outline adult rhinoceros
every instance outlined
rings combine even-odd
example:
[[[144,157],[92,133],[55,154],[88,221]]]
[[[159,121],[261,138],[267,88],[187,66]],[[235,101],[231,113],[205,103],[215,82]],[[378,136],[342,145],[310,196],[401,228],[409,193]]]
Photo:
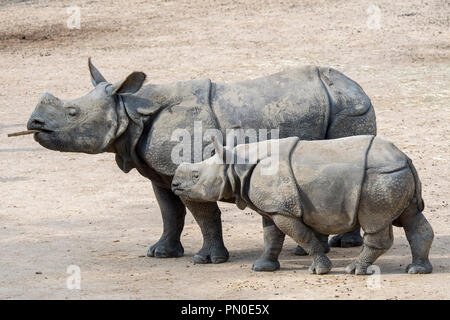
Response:
[[[309,66],[298,68],[253,80],[234,83],[214,83],[207,79],[185,81],[161,85],[150,84],[143,87],[146,76],[143,72],[133,72],[124,80],[115,84],[108,83],[89,59],[89,68],[94,89],[86,95],[74,100],[61,100],[48,93],[42,95],[27,125],[29,130],[39,130],[34,139],[46,148],[59,151],[92,153],[111,152],[115,154],[117,164],[126,173],[135,168],[144,176],[150,179],[162,213],[164,231],[159,241],[149,249],[148,256],[163,257],[177,257],[185,253],[180,241],[187,206],[200,226],[204,240],[202,249],[193,257],[196,263],[225,263],[229,255],[222,238],[221,213],[216,202],[201,203],[182,200],[171,191],[171,181],[178,164],[172,161],[171,152],[178,142],[170,140],[174,129],[185,129],[194,137],[194,121],[201,121],[202,130],[218,129],[224,133],[228,128],[279,129],[279,138],[295,136],[308,140],[334,138],[363,134],[376,134],[375,114],[370,100],[358,84],[334,69]],[[264,254],[255,266],[255,270],[272,270],[277,268],[270,256],[271,247],[278,247],[283,234],[266,218],[263,222],[265,245]],[[362,241],[358,229],[356,234],[349,234],[346,245],[360,245]],[[205,137],[204,145],[210,143],[209,137]]]

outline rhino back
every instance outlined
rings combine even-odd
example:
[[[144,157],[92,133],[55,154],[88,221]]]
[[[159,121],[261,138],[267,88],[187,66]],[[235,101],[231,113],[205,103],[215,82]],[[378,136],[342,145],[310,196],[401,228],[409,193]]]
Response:
[[[367,156],[367,171],[372,172],[386,173],[396,171],[408,167],[407,161],[408,159],[406,155],[401,151],[391,142],[379,137],[375,137],[373,141]]]
[[[140,141],[138,152],[145,162],[157,172],[172,177],[178,164],[171,160],[172,150],[179,142],[170,140],[175,129],[184,129],[191,135],[191,146],[194,146],[194,121],[201,121],[202,132],[213,128],[218,129],[225,135],[227,129],[239,128],[246,129],[279,129],[279,138],[295,136],[305,140],[325,139],[329,125],[331,112],[330,107],[331,98],[326,85],[321,76],[318,67],[307,66],[299,68],[295,68],[262,78],[234,83],[213,83],[208,79],[189,80],[170,84],[153,86],[141,94],[152,100],[170,101],[170,106],[164,108],[149,120]],[[361,90],[358,85],[338,72],[329,76],[338,84],[337,78],[341,78],[351,83],[343,83],[356,87],[342,92],[342,94],[356,93],[344,99],[351,109],[359,103],[351,101]],[[202,147],[210,144],[209,137],[202,136]],[[193,152],[191,161],[195,159]],[[349,136],[354,131],[349,130]],[[341,112],[346,108],[340,107]],[[148,108],[153,108],[151,103]]]
[[[280,138],[295,136],[309,140],[322,139],[325,135],[328,122],[329,103],[326,91],[319,77],[317,67],[308,66],[300,68],[296,68],[265,77],[236,83],[216,83],[213,88],[211,99],[211,107],[217,118],[221,128],[266,129],[280,129]]]
[[[303,210],[302,220],[309,226],[320,233],[327,234],[334,234],[343,233],[353,229],[357,222],[357,215],[361,190],[364,178],[367,153],[374,137],[367,135],[356,136],[330,140],[310,141],[300,141],[291,157],[292,168],[298,187]]]

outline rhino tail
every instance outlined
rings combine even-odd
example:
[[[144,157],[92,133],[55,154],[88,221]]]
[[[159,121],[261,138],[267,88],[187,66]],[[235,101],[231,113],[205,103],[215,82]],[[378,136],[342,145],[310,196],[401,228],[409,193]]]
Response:
[[[415,167],[412,162],[412,160],[408,157],[407,156],[407,161],[414,178],[415,186],[415,197],[418,211],[421,212],[424,210],[424,202],[422,196],[422,191],[421,182]]]

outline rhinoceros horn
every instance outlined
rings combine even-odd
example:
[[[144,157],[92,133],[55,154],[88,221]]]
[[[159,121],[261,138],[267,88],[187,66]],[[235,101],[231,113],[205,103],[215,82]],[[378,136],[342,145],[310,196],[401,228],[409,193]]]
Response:
[[[111,94],[128,95],[132,94],[136,92],[140,89],[146,78],[146,74],[142,72],[133,72],[123,80],[113,85],[110,92]],[[99,71],[93,64],[89,56],[88,61],[89,70],[91,75],[91,81],[95,88],[99,83],[103,82],[107,82],[106,80]]]

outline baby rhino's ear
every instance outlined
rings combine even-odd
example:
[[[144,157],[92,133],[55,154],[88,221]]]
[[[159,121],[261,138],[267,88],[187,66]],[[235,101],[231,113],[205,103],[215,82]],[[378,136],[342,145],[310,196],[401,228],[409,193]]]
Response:
[[[216,154],[218,154],[223,163],[227,163],[227,161],[232,162],[234,157],[233,152],[233,151],[228,148],[223,146],[222,144],[218,142],[217,138],[213,136],[211,139],[213,143],[215,150]]]
[[[217,141],[216,137],[212,136],[211,139],[213,143],[216,154],[218,154],[220,159],[223,161],[227,160],[224,157],[224,150],[223,145],[222,145]]]

